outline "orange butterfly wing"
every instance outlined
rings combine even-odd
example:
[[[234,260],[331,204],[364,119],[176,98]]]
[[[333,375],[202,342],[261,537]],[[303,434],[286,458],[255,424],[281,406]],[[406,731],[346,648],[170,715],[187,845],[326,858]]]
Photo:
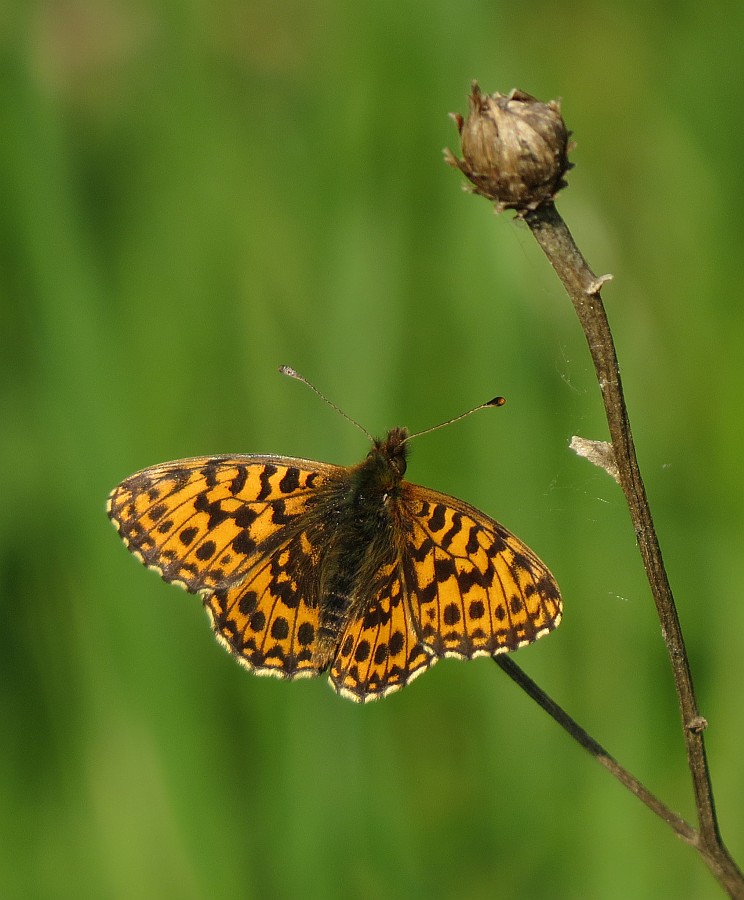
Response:
[[[310,508],[325,480],[344,470],[332,465],[284,457],[248,456],[202,457],[158,465],[134,474],[114,489],[109,500],[109,514],[127,547],[147,566],[158,572],[164,579],[202,596],[218,640],[244,665],[260,674],[271,674],[290,678],[315,675],[329,664],[315,652],[319,615],[318,576],[324,534]]]
[[[408,555],[404,560],[404,572],[413,619],[422,642],[436,657],[451,656],[466,659],[516,650],[540,638],[558,626],[562,615],[562,602],[556,581],[543,562],[522,542],[501,525],[473,507],[453,497],[405,482],[402,487],[412,526]]]
[[[358,702],[365,702],[385,696],[402,687],[436,662],[436,658],[422,643],[411,616],[410,600],[400,564],[396,562],[382,567],[374,581],[378,588],[370,593],[369,604],[364,615],[350,622],[341,638],[338,651],[330,673],[330,684],[343,696]]]
[[[558,587],[550,571],[527,546],[501,525],[461,500],[405,482],[401,483],[401,522],[408,530],[400,560],[379,570],[366,615],[348,623],[330,674],[332,686],[345,697],[364,702],[385,696],[400,688],[443,657],[471,658],[515,650],[540,638],[559,625],[563,608]]]
[[[327,667],[329,658],[319,655],[317,641],[321,611],[314,585],[315,550],[304,535],[296,535],[260,561],[251,569],[243,581],[226,589],[219,589],[206,595],[204,600],[215,634],[222,645],[237,657],[241,664],[258,674],[290,678],[315,676]]]

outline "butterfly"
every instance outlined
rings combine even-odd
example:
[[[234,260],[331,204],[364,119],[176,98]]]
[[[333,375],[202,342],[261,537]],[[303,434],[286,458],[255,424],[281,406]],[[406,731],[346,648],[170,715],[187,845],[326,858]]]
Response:
[[[366,459],[351,467],[272,455],[222,455],[178,460],[147,468],[122,481],[110,494],[107,511],[126,546],[142,563],[168,581],[201,596],[217,638],[246,668],[258,674],[291,679],[316,676],[328,669],[331,686],[342,696],[360,703],[396,692],[443,657],[468,659],[514,651],[547,634],[561,623],[562,603],[556,579],[531,549],[501,525],[464,501],[404,480],[410,435],[405,428],[392,428],[384,439],[374,439]]]

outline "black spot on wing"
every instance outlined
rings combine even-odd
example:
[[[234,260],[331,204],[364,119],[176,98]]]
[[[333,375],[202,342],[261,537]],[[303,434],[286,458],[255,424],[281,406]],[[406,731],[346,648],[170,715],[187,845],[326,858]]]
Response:
[[[198,529],[192,526],[183,529],[180,533],[179,538],[181,542],[184,546],[190,545],[193,541],[198,533]]]
[[[224,511],[221,507],[221,503],[218,499],[209,503],[206,493],[201,493],[194,499],[194,508],[196,512],[205,512],[209,517],[207,530],[212,530],[229,518],[231,514]]]
[[[205,465],[203,467],[201,471],[208,488],[214,488],[218,482],[217,476],[218,464],[218,460],[212,459]]]
[[[271,478],[276,474],[277,470],[275,466],[271,464],[266,464],[263,468],[259,477],[261,487],[256,499],[260,501],[264,500],[270,495],[272,490],[271,485]]]
[[[427,536],[418,547],[410,547],[410,554],[413,560],[417,562],[422,562],[427,557],[434,547],[433,541]]]
[[[205,540],[196,550],[196,556],[200,561],[205,561],[213,557],[216,552],[216,543],[212,540]]]
[[[459,533],[462,527],[462,516],[459,512],[455,512],[452,517],[452,524],[450,528],[441,538],[441,546],[445,549],[449,547],[454,539]]]
[[[231,545],[233,550],[237,553],[249,556],[255,551],[257,544],[250,534],[248,530],[243,530],[234,538]]]
[[[247,480],[247,467],[240,464],[237,468],[237,473],[230,483],[230,492],[234,495],[239,494],[243,489]]]
[[[234,519],[236,526],[240,528],[249,528],[255,521],[258,518],[259,512],[250,506],[245,506],[235,512]]]
[[[284,493],[290,493],[298,489],[300,485],[300,471],[295,467],[288,467],[284,475],[279,483],[279,489]]]
[[[279,525],[285,525],[293,521],[294,516],[286,515],[286,505],[284,500],[276,500],[271,503],[271,519],[274,524]]]
[[[428,526],[431,531],[436,533],[444,527],[446,521],[445,514],[445,506],[437,502],[428,521]]]
[[[439,582],[443,582],[456,575],[456,569],[454,560],[449,557],[440,558],[435,558],[434,565],[435,580]]]
[[[469,531],[468,541],[465,548],[465,552],[469,555],[472,555],[479,549],[478,534],[479,527],[476,525],[472,525]]]

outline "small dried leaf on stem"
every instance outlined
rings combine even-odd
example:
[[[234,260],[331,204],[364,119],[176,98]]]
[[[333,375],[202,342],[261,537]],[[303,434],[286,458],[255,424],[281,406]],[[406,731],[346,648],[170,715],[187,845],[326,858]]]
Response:
[[[619,484],[619,473],[612,446],[609,442],[592,440],[573,435],[569,446],[577,455],[581,456],[608,473]]]

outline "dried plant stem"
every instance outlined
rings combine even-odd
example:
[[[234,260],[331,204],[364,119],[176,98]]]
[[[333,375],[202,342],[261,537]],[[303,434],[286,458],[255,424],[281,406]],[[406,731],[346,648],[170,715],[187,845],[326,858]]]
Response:
[[[500,655],[494,657],[494,662],[520,687],[604,767],[656,814],[671,826],[680,838],[690,844],[696,844],[697,832],[691,825],[667,807],[629,772],[620,765],[613,757],[552,699],[508,656]]]
[[[699,851],[717,879],[732,897],[744,898],[744,877],[724,846],[719,830],[705,750],[703,734],[706,723],[698,711],[689,664],[677,611],[662,557],[636,455],[624,397],[615,347],[600,292],[604,278],[596,278],[578,249],[568,228],[552,202],[546,202],[535,210],[524,213],[523,217],[561,280],[572,301],[590,349],[603,399],[620,483],[626,498],[638,545],[654,599],[670,661],[679,702],[689,767],[692,778],[699,829],[688,835],[681,826],[691,827],[672,814],[674,821],[661,811],[667,809],[655,799],[651,804],[637,788],[648,794],[635,779],[624,783]],[[587,736],[590,744],[573,735],[601,761],[607,754]]]

